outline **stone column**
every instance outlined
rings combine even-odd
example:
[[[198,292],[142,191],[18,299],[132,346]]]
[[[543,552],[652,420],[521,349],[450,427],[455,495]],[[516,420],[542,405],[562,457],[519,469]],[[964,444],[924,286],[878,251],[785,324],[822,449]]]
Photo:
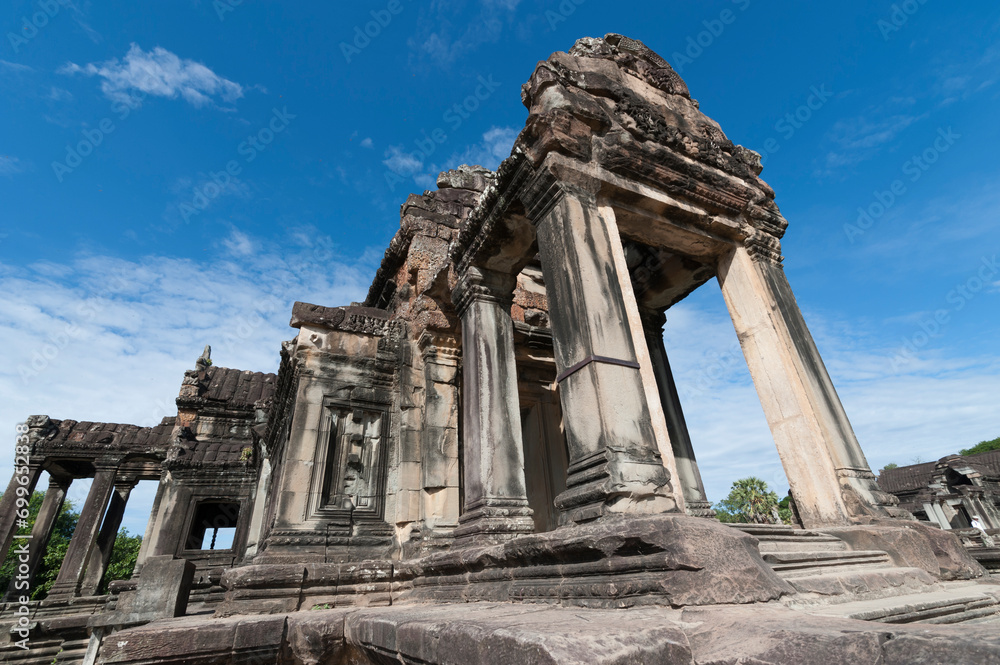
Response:
[[[664,313],[645,310],[643,314],[643,327],[659,394],[668,429],[670,442],[677,470],[677,477],[674,482],[680,485],[684,495],[686,512],[691,515],[702,517],[714,517],[715,515],[708,500],[698,466],[663,340],[663,329],[666,319]]]
[[[19,488],[25,488],[27,493],[23,496],[29,499],[36,486],[42,470],[40,465],[28,465],[24,474],[16,473],[12,476],[7,488],[0,500],[0,546],[0,563],[2,563],[2,557],[6,556],[18,527],[17,502]]]
[[[570,457],[566,490],[555,499],[563,523],[588,521],[609,513],[661,513],[677,509],[668,471],[657,444],[622,287],[630,278],[616,263],[613,242],[619,242],[614,217],[609,208],[599,209],[593,194],[562,183],[549,189],[546,200],[536,201],[528,213],[537,226],[538,243],[548,300],[564,427]]]
[[[513,342],[513,325],[510,315],[512,295],[516,279],[511,276],[470,267],[461,277],[452,297],[462,320],[463,375],[462,394],[465,507],[454,534],[460,541],[497,542],[535,531],[526,493],[522,437]]]
[[[719,261],[719,282],[787,476],[797,507],[806,528],[848,524],[865,516],[900,517],[913,516],[895,507],[899,500],[879,489],[796,302],[781,266],[763,257],[752,257],[745,247],[739,246]]]
[[[72,479],[68,478],[58,478],[50,476],[48,487],[32,528],[31,537],[28,543],[29,550],[27,563],[29,580],[33,579],[42,560],[47,545],[52,534]],[[6,599],[9,603],[15,598],[25,593],[23,589],[19,590],[14,587],[17,582],[16,576],[8,587]]]
[[[460,362],[459,342],[453,335],[424,331],[419,340],[424,372],[425,400],[421,452],[421,481],[423,501],[424,538],[430,538],[437,532],[449,532],[457,526],[459,515],[459,492],[460,488],[459,467],[458,417],[459,399],[458,377]]]
[[[150,549],[156,536],[159,532],[159,528],[161,521],[160,509],[161,501],[165,493],[165,489],[168,483],[169,472],[164,472],[159,481],[150,513],[135,567],[133,573],[133,577],[138,576],[145,560],[149,555]]]
[[[96,595],[102,579],[109,563],[118,531],[122,521],[129,496],[137,481],[120,479],[114,483],[114,490],[95,545],[88,560],[80,590],[80,596],[87,596]]]
[[[79,594],[86,566],[96,543],[101,522],[115,486],[116,467],[108,467],[98,466],[90,491],[81,511],[81,514],[56,580],[48,595],[48,599],[69,599]]]

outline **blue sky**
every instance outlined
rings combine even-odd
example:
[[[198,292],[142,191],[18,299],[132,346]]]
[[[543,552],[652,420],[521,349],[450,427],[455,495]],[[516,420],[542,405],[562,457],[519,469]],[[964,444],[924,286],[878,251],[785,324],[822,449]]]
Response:
[[[997,348],[1000,235],[997,178],[1000,8],[995,3],[928,0],[810,3],[751,0],[656,3],[524,0],[368,2],[345,8],[332,4],[177,0],[148,3],[12,0],[0,14],[0,347],[0,429],[13,440],[14,424],[30,414],[150,425],[172,410],[180,379],[207,343],[219,365],[275,372],[292,300],[338,305],[363,298],[408,193],[432,187],[437,172],[464,162],[497,166],[527,117],[518,92],[538,61],[584,37],[619,32],[641,40],[674,64],[707,114],[736,142],[766,154],[764,173],[791,225],[783,243],[788,276],[872,466],[934,459],[999,433],[1000,355]],[[667,341],[710,496],[719,501],[735,478],[758,474],[783,494],[787,487],[718,289],[712,282],[668,314]],[[141,532],[152,492],[138,491],[126,524]],[[12,453],[1,454],[0,475],[10,474]],[[471,111],[454,110],[479,91]],[[82,503],[83,483],[71,494]]]

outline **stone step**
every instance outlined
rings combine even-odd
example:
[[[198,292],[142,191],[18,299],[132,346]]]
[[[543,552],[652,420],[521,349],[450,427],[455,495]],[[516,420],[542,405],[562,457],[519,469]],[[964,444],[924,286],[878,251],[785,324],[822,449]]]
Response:
[[[919,623],[938,624],[949,624],[968,623],[974,621],[978,623],[989,623],[1000,620],[1000,607],[995,603],[938,617],[919,621]]]
[[[776,535],[791,535],[797,532],[802,533],[804,532],[791,525],[757,524],[733,523],[726,524],[731,527],[757,537],[761,536]]]
[[[815,613],[842,616],[860,620],[892,624],[924,623],[932,624],[987,623],[1000,622],[1000,590],[997,585],[977,583],[956,583],[944,583],[935,591],[900,595],[890,599],[853,601],[820,609]]]
[[[891,564],[887,552],[876,550],[861,550],[859,551],[791,551],[762,553],[763,558],[781,577],[798,577],[831,572],[832,568],[875,567],[884,567]]]
[[[759,550],[762,554],[777,552],[805,552],[812,551],[841,552],[849,549],[845,542],[832,536],[827,536],[818,538],[812,537],[802,537],[797,536],[777,536],[765,538],[759,538]]]

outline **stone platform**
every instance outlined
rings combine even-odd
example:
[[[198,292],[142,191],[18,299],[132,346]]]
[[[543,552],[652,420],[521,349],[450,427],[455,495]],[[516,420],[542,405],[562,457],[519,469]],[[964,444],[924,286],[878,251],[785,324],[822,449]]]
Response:
[[[121,635],[102,649],[102,662],[126,665],[188,665],[194,663],[240,663],[380,665],[386,663],[461,665],[674,665],[760,665],[868,663],[887,665],[916,665],[933,663],[1000,664],[1000,635],[994,626],[891,625],[799,612],[778,606],[713,606],[676,610],[657,608],[614,610],[480,603],[323,610],[257,617],[232,617],[225,619],[183,618],[157,622]]]

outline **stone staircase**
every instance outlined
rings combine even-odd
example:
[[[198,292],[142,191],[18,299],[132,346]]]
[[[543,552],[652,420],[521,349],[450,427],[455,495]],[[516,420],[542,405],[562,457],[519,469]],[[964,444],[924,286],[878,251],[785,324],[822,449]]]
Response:
[[[926,593],[894,597],[891,602],[872,600],[854,601],[817,610],[813,613],[893,624],[920,623],[929,624],[1000,624],[1000,584],[986,584],[971,582],[947,582],[942,584],[940,590]]]
[[[937,588],[936,580],[922,569],[895,567],[887,553],[880,550],[853,550],[843,541],[835,536],[786,525],[733,524],[732,526],[757,538],[761,555],[777,574],[800,593],[792,602],[802,604],[815,599],[824,602],[843,602],[860,598],[882,598]]]
[[[949,624],[1000,623],[1000,582],[939,582],[922,569],[895,567],[887,553],[879,550],[853,550],[836,536],[785,525],[735,524],[731,526],[758,538],[761,556],[776,572],[800,593],[786,600],[785,605],[812,613],[893,624],[912,623]]]

